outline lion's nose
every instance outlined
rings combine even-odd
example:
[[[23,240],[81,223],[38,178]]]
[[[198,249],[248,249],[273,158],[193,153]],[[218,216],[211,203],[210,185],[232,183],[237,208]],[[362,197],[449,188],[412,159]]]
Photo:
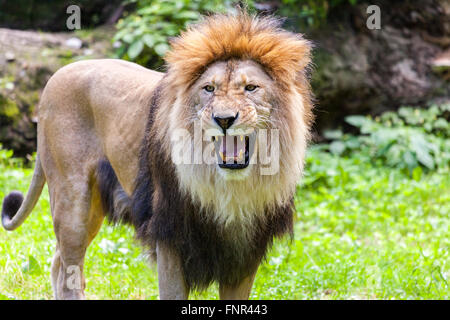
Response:
[[[239,113],[239,112],[235,114],[237,115],[231,116],[227,116],[213,115],[213,118],[216,123],[222,128],[224,132],[230,127],[232,126],[232,125],[238,117]]]

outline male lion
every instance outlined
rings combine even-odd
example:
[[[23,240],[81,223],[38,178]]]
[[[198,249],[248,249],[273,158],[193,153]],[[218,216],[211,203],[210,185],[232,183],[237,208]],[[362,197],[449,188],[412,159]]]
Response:
[[[260,17],[242,13],[210,16],[198,24],[190,27],[171,43],[171,51],[166,55],[167,73],[160,73],[121,60],[93,60],[73,63],[60,69],[47,83],[40,102],[38,130],[38,151],[33,179],[25,201],[19,192],[12,192],[3,200],[2,223],[7,230],[14,230],[25,220],[35,205],[47,180],[57,245],[51,269],[53,291],[57,299],[83,299],[85,283],[82,272],[86,249],[97,233],[105,215],[113,222],[122,221],[134,225],[138,237],[154,254],[157,263],[160,299],[186,299],[190,290],[205,288],[214,281],[219,283],[220,299],[247,299],[258,267],[275,237],[292,232],[294,188],[301,177],[305,152],[312,120],[312,96],[308,80],[311,44],[299,35],[281,29],[279,21],[272,17]],[[189,163],[175,161],[177,140],[173,133],[185,133],[182,145],[188,151],[200,146],[218,156],[213,163],[197,159]],[[274,173],[264,173],[256,155],[263,146],[279,152],[279,168]],[[264,145],[254,143],[256,132],[265,130],[272,139]],[[192,142],[189,138],[198,124],[204,137]],[[79,283],[72,281],[75,268],[81,271]]]

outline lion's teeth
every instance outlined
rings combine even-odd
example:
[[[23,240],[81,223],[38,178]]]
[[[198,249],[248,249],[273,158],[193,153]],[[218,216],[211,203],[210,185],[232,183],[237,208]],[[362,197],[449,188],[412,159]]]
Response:
[[[241,143],[244,139],[244,136],[242,134],[240,137],[240,138]]]
[[[241,159],[242,159],[243,151],[241,148],[239,154],[238,158]]]

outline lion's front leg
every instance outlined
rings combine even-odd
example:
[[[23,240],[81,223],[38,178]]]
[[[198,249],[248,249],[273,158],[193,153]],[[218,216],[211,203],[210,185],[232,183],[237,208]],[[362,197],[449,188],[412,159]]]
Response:
[[[170,248],[159,242],[156,247],[159,288],[160,300],[184,300],[188,299],[189,289],[184,279],[181,261],[178,255]]]
[[[243,279],[238,285],[234,286],[225,285],[221,284],[219,286],[219,294],[221,300],[248,300],[251,292],[256,273],[256,269],[255,272],[249,276]]]

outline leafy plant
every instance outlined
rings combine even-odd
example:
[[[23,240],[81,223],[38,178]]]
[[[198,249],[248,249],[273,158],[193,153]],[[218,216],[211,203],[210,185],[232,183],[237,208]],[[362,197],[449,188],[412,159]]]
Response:
[[[441,168],[448,169],[450,161],[450,125],[448,118],[450,104],[434,105],[427,109],[404,107],[399,109],[398,113],[387,112],[376,118],[355,115],[346,117],[346,122],[358,128],[361,135],[344,134],[339,130],[325,132],[325,137],[333,141],[328,146],[329,151],[338,155],[350,155],[355,153],[368,158],[372,161],[377,161],[384,165],[408,170],[412,173],[415,168],[420,166],[430,170]]]
[[[213,12],[222,12],[230,9],[238,1],[234,0],[218,1],[220,0],[131,0],[127,3],[135,3],[136,7],[136,11],[128,14],[124,19],[119,20],[117,26],[118,30],[113,40],[120,44],[117,53],[119,57],[137,62],[143,65],[150,65],[153,67],[158,67],[162,65],[162,58],[169,48],[168,42],[169,38],[177,35],[191,23],[196,21],[200,18],[201,14]]]
[[[8,150],[2,149],[2,145],[0,143],[0,169],[8,167],[15,167],[22,168],[24,164],[24,163],[23,159],[19,158],[13,158],[13,156],[14,152],[12,150]]]

